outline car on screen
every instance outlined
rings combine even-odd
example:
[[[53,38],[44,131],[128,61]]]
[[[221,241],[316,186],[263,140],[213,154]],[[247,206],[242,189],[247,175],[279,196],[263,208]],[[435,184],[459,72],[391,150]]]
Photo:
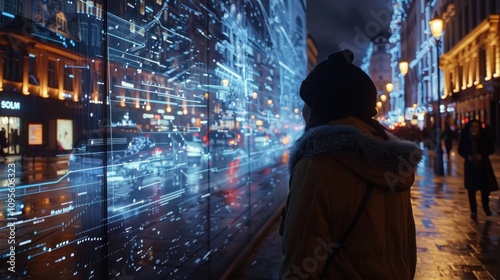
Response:
[[[198,133],[187,133],[183,135],[185,142],[185,149],[188,159],[189,165],[197,165],[201,164],[202,158],[206,155],[208,155],[208,147],[206,143],[201,138]]]
[[[170,174],[180,172],[181,168],[187,165],[187,159],[182,160],[184,152],[181,143],[176,142],[173,137],[169,137],[169,135],[161,135],[148,133],[144,133],[140,130],[120,129],[106,129],[93,130],[83,134],[70,155],[69,163],[70,179],[80,179],[84,176],[94,176],[98,178],[104,176],[104,166],[106,166],[106,180],[109,182],[126,182],[135,184],[141,183],[144,178],[152,174],[159,175],[171,171]],[[179,181],[181,176],[177,175]]]
[[[227,130],[211,130],[208,134],[208,140],[211,147],[216,148],[233,149],[237,148],[238,144],[237,140],[234,134],[231,132]]]
[[[88,175],[103,175],[103,168],[106,164],[113,168],[113,163],[120,158],[124,157],[125,152],[133,138],[142,135],[142,129],[135,127],[104,127],[84,132],[72,149],[69,159],[69,170],[75,174]]]
[[[170,168],[175,168],[185,170],[188,168],[188,156],[186,150],[186,141],[180,132],[175,131],[173,132],[152,132],[148,133],[150,140],[154,143],[156,147],[162,150],[165,156],[167,166]]]
[[[270,135],[264,132],[256,132],[253,136],[254,149],[255,148],[259,149],[264,148],[269,148],[271,144],[272,141],[271,140]]]

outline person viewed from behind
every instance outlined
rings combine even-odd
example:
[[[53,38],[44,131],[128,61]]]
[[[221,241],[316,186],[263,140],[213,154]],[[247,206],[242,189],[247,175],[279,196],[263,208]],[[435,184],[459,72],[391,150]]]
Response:
[[[416,258],[416,233],[410,198],[410,188],[414,181],[414,171],[423,154],[416,143],[399,139],[391,135],[375,120],[377,89],[368,75],[352,63],[354,56],[351,51],[346,50],[332,54],[312,70],[302,83],[299,95],[305,103],[302,111],[305,122],[304,134],[295,142],[290,154],[289,167],[290,172],[289,193],[282,215],[280,230],[282,237],[282,257],[279,274],[281,279],[410,279],[415,276]]]
[[[480,121],[473,119],[468,122],[463,128],[460,134],[458,146],[458,152],[460,156],[464,158],[464,186],[468,191],[468,195],[471,213],[470,215],[473,219],[477,218],[477,211],[476,192],[479,190],[481,194],[482,207],[486,216],[492,215],[489,205],[489,196],[491,191],[495,191],[499,189],[498,183],[495,176],[489,156],[494,153],[495,149],[494,144],[491,140],[491,138],[482,127]]]

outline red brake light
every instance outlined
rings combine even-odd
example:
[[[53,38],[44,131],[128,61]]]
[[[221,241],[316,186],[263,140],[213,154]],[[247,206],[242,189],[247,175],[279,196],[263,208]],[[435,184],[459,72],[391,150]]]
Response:
[[[157,155],[161,155],[162,153],[162,149],[158,147],[152,150],[152,154],[153,156]]]

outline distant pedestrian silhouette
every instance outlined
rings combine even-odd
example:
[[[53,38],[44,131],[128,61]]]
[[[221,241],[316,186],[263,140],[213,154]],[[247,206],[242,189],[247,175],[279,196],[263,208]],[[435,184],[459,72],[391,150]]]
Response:
[[[455,131],[452,130],[450,125],[446,124],[445,129],[441,135],[441,140],[444,141],[445,148],[448,161],[450,160],[451,152],[453,145],[453,143],[457,137]]]
[[[7,137],[5,128],[2,128],[0,131],[0,156],[3,157],[4,161],[6,161],[7,160],[6,155],[4,149],[4,148],[8,148],[7,143]]]
[[[492,215],[489,205],[489,196],[491,191],[495,191],[499,189],[489,156],[494,153],[495,149],[492,139],[482,127],[480,121],[474,119],[468,122],[461,131],[458,146],[458,152],[460,156],[464,158],[464,186],[468,191],[469,205],[470,203],[471,218],[475,219],[477,216],[477,210],[476,193],[479,189],[481,193],[481,197],[484,213],[488,216]]]

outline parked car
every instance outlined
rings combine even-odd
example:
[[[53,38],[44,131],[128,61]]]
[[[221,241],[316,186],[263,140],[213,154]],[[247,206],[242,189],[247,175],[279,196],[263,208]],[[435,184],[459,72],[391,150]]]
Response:
[[[183,143],[179,143],[168,135],[164,135],[160,136],[155,134],[145,133],[139,130],[105,128],[101,128],[84,133],[75,146],[70,156],[69,163],[70,179],[80,179],[84,176],[104,176],[104,167],[106,164],[106,178],[108,182],[113,181],[124,181],[135,184],[140,183],[147,176],[154,174],[160,175],[164,172],[171,171],[177,171],[181,172],[181,168],[187,167],[187,160],[181,161],[184,154]],[[176,181],[182,179],[178,173]]]
[[[128,127],[124,128],[118,127],[104,127],[92,130],[83,133],[74,146],[69,158],[69,171],[84,175],[103,175],[103,167],[107,164],[111,169],[115,159],[123,156],[134,136],[139,136],[143,133],[138,127]]]
[[[178,168],[184,170],[188,168],[188,156],[186,150],[186,141],[180,132],[152,132],[148,133],[149,136],[152,142],[164,152],[166,157],[168,166],[172,168]]]
[[[133,136],[127,148],[124,152],[119,154],[114,157],[113,166],[118,167],[114,169],[118,172],[112,174],[108,171],[108,177],[115,175],[124,176],[129,182],[136,183],[141,182],[144,177],[151,174],[156,174],[160,175],[169,165],[169,158],[173,157],[170,151],[163,151],[163,149],[151,141],[150,137],[147,135],[141,135]]]
[[[254,148],[258,149],[263,148],[267,148],[271,145],[271,141],[270,137],[267,133],[263,132],[256,132],[253,137]]]

